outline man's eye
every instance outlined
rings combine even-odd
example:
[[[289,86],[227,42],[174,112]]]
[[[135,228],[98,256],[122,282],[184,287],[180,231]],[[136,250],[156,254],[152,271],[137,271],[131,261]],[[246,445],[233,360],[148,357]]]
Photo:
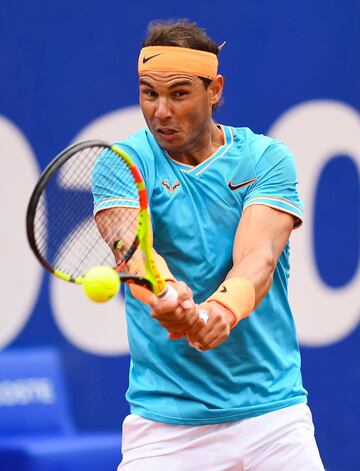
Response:
[[[179,91],[175,91],[173,95],[177,98],[180,98],[185,96],[189,93],[187,91],[181,90],[177,90]]]
[[[144,89],[143,94],[146,96],[150,98],[154,98],[158,95],[152,90],[145,90]]]

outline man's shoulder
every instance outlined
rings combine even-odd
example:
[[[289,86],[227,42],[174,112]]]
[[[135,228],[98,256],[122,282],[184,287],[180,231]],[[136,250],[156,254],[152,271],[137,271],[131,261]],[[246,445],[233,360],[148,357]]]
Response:
[[[114,142],[115,145],[126,148],[131,149],[137,152],[146,150],[150,148],[150,142],[152,136],[150,132],[146,127],[142,129],[138,130],[125,139],[119,140]]]
[[[234,141],[242,142],[247,144],[251,150],[261,149],[265,149],[272,144],[276,142],[273,138],[260,133],[256,133],[247,127],[231,127],[234,137]]]
[[[291,153],[285,144],[269,136],[253,132],[249,127],[233,127],[232,129],[234,137],[234,142],[241,143],[242,146],[246,146],[252,161],[256,165],[263,156],[273,154],[279,158],[285,155],[291,155]]]
[[[157,163],[160,159],[162,152],[148,128],[143,128],[130,135],[127,139],[121,140],[113,143],[117,145],[130,156],[140,171],[145,181],[149,193],[151,193],[154,176],[156,172]]]

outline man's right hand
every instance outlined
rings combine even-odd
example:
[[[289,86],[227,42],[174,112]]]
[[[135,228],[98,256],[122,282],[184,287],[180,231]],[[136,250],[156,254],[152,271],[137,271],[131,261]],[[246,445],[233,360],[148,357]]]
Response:
[[[198,317],[198,307],[194,302],[190,288],[184,282],[176,282],[171,284],[177,292],[178,296],[178,300],[163,300],[154,296],[150,297],[151,316],[159,322],[161,326],[168,330],[170,339],[175,340],[180,338],[185,335],[188,330],[199,329],[204,325],[204,321]]]

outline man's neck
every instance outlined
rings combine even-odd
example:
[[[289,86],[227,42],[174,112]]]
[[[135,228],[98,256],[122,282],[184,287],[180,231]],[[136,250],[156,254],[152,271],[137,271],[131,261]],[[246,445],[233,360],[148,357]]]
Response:
[[[212,121],[208,132],[203,133],[196,142],[194,142],[191,148],[178,152],[168,152],[173,159],[177,161],[188,165],[195,166],[204,161],[216,152],[221,146],[225,144],[224,140],[224,136],[221,128]]]

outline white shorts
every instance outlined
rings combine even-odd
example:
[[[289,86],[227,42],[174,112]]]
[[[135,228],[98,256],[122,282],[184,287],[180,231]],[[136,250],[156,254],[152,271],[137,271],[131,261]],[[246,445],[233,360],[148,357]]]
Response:
[[[126,417],[123,424],[123,440],[122,444],[123,460],[117,471],[315,471],[324,470],[314,436],[314,428],[310,410],[306,404],[299,404],[256,417],[235,422],[197,426],[174,425],[148,420],[132,414]]]

